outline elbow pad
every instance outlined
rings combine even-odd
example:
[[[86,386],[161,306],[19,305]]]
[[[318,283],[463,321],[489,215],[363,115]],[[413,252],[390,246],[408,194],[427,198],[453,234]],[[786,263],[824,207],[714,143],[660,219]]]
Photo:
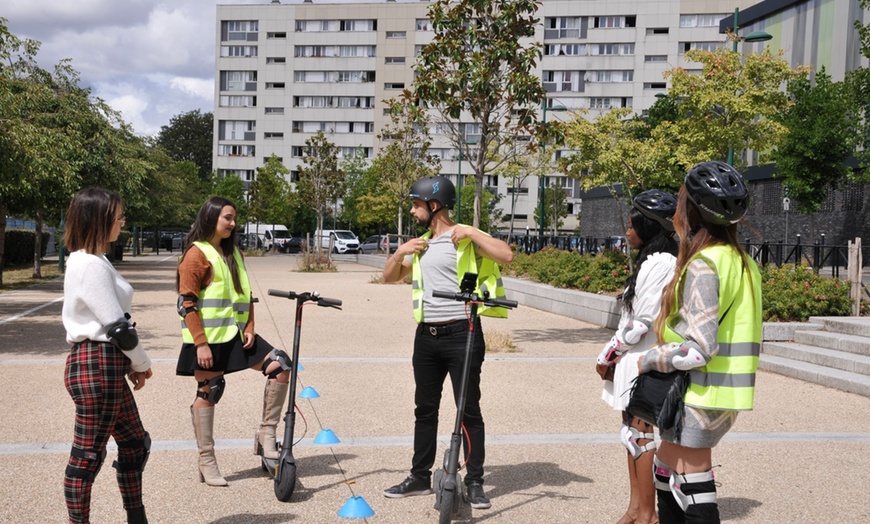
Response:
[[[198,311],[198,308],[196,304],[198,301],[198,297],[194,295],[179,295],[177,302],[177,311],[179,315],[183,318],[189,313]],[[194,305],[190,307],[184,307],[182,303],[186,301],[190,301],[194,302]]]
[[[598,365],[611,365],[624,351],[621,343],[617,337],[613,336],[598,356],[597,361]]]
[[[107,336],[110,342],[123,351],[127,351],[135,349],[138,345],[139,339],[137,332],[135,328],[135,323],[129,322],[130,315],[125,312],[125,318],[119,320],[108,327]]]
[[[672,363],[677,370],[686,371],[697,368],[702,367],[707,364],[707,358],[700,349],[700,346],[696,343],[688,340],[675,350],[672,357]]]
[[[652,322],[648,319],[644,318],[634,319],[625,326],[622,330],[617,331],[616,336],[624,343],[630,345],[634,345],[638,343],[649,330],[649,326]]]

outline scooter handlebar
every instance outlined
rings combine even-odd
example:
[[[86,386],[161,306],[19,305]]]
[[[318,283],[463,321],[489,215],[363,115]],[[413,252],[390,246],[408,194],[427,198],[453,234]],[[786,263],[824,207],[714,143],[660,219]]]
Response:
[[[519,305],[517,301],[507,299],[487,298],[481,298],[472,294],[448,292],[447,291],[433,290],[433,297],[442,298],[465,302],[473,301],[474,300],[482,302],[486,307],[501,307],[511,309],[515,308]]]
[[[338,307],[342,305],[342,301],[339,299],[335,299],[323,297],[319,297],[317,301],[318,306],[329,307]]]
[[[283,298],[292,299],[296,299],[296,293],[292,291],[286,291],[271,289],[268,290],[268,295]]]
[[[272,289],[268,289],[268,295],[290,299],[300,299],[304,301],[312,301],[316,302],[318,306],[329,307],[340,307],[342,303],[341,299],[336,299],[318,296],[320,295],[316,292],[304,293],[299,293],[292,291],[285,291]]]

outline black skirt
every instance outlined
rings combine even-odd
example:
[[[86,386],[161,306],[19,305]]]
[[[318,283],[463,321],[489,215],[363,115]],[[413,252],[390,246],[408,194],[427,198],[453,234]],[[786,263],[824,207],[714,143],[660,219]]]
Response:
[[[212,372],[221,371],[226,374],[250,368],[264,359],[274,348],[259,335],[255,335],[254,345],[248,349],[244,349],[242,337],[240,333],[236,338],[228,342],[208,345],[212,351],[214,363],[213,367],[209,369],[200,368],[197,361],[197,351],[194,343],[184,343],[181,348],[176,369],[176,375],[185,376],[193,376],[195,371],[208,371]]]

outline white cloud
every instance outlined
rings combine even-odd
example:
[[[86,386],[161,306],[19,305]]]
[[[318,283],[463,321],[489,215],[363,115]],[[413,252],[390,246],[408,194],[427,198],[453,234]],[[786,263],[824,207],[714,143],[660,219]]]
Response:
[[[215,86],[213,80],[209,79],[202,79],[186,77],[175,77],[170,81],[170,85],[174,88],[186,93],[200,98],[208,102],[213,102]]]

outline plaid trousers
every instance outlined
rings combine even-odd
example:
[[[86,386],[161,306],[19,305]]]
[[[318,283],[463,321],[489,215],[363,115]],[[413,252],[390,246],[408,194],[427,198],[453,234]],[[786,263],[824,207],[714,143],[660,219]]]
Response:
[[[105,452],[108,440],[111,435],[117,443],[143,439],[145,433],[132,392],[126,380],[126,375],[130,368],[130,360],[111,343],[87,340],[73,345],[66,362],[65,373],[65,386],[76,406],[73,448],[100,453]],[[65,475],[64,484],[65,496],[70,523],[89,523],[90,498],[93,481]],[[134,470],[124,472],[118,471],[116,475],[125,510],[142,507],[142,496],[141,471]],[[96,475],[100,469],[103,461],[80,458],[70,455],[69,462],[70,467],[86,470]],[[145,448],[118,448],[118,463],[133,463],[143,460]]]

